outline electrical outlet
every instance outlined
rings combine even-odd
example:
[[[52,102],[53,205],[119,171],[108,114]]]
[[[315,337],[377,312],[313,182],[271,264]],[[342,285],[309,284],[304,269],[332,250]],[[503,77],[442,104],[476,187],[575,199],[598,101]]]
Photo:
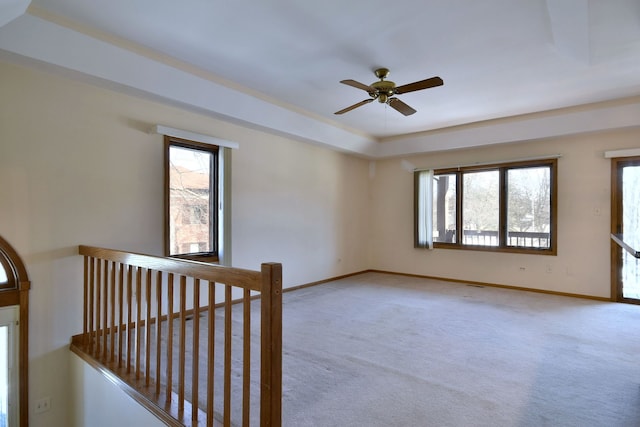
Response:
[[[42,413],[50,410],[51,408],[51,399],[50,397],[46,397],[40,399],[36,401],[35,412],[36,413]]]

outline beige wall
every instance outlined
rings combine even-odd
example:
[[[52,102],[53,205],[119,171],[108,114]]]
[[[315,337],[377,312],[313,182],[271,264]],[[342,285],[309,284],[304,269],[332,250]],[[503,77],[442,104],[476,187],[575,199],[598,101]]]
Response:
[[[271,136],[256,134],[241,142],[241,148],[233,153],[232,195],[233,199],[232,228],[233,265],[254,269],[261,261],[275,261],[283,263],[284,286],[297,285],[368,269],[368,259],[364,245],[368,236],[368,161],[307,144],[295,143]]]
[[[79,243],[156,254],[162,251],[163,215],[163,137],[146,132],[153,124],[161,124],[211,135],[240,143],[232,158],[232,257],[234,266],[257,269],[262,261],[283,262],[285,286],[298,285],[368,268],[367,252],[361,250],[368,233],[368,161],[253,130],[175,108],[68,80],[62,77],[0,62],[0,234],[10,242],[23,257],[32,283],[30,314],[30,420],[32,426],[69,426],[78,411],[69,397],[70,355],[67,348],[70,337],[81,332],[81,258],[75,254]],[[52,397],[52,410],[42,414],[33,414],[33,401],[46,396]]]
[[[372,233],[370,241],[372,268],[384,270],[539,289],[576,294],[604,297],[610,297],[610,238],[610,160],[603,158],[604,151],[625,148],[640,147],[640,129],[631,129],[605,133],[576,136],[507,145],[498,145],[476,149],[446,152],[430,155],[418,155],[380,161],[376,162],[376,173],[373,182],[371,216]],[[413,175],[403,167],[403,160],[417,167],[440,167],[481,162],[498,162],[513,159],[548,155],[557,153],[562,155],[558,162],[558,256],[548,256],[437,249],[430,251],[413,248]]]
[[[70,354],[70,361],[71,378],[69,382],[69,401],[72,406],[71,414],[72,422],[68,425],[94,427],[112,427],[116,426],[127,427],[162,427],[167,425],[159,419],[94,368],[75,354]]]

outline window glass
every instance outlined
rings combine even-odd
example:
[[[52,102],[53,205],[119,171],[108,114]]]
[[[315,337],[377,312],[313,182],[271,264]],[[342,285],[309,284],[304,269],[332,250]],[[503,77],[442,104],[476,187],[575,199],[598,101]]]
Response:
[[[18,306],[0,307],[0,427],[18,426],[18,379],[17,375],[18,345],[17,339],[18,327],[16,324],[18,317]]]
[[[414,179],[416,200],[420,200],[419,195],[423,193],[432,205],[427,212],[415,203],[415,248],[427,247],[432,244],[436,248],[494,251],[551,255],[557,254],[556,234],[557,230],[557,159],[543,159],[491,164],[483,167],[476,165],[434,170],[431,185],[425,185],[426,180]],[[432,233],[422,235],[424,223]],[[425,241],[419,246],[420,238]]]
[[[507,171],[507,245],[521,247],[550,248],[551,206],[550,167],[530,167],[526,168],[511,169]]]
[[[622,228],[624,240],[629,243],[632,248],[640,248],[640,210],[640,166],[631,164],[622,167]],[[623,249],[619,272],[621,281],[623,298],[640,300],[640,260],[634,257],[627,251]]]
[[[16,283],[9,263],[0,253],[0,289],[10,289],[15,287]]]
[[[169,255],[176,255],[194,253],[211,253],[216,251],[216,229],[217,225],[212,215],[216,192],[215,183],[215,152],[171,145],[169,151]]]
[[[623,227],[624,239],[630,243],[632,247],[636,248],[640,247],[640,219],[640,166],[634,165],[623,166],[622,173],[622,212],[623,216],[622,221]]]
[[[0,295],[10,298],[0,298],[0,427],[26,425],[27,421],[20,423],[19,413],[28,413],[28,364],[27,349],[19,347],[21,340],[26,340],[28,336],[28,316],[25,309],[21,317],[20,306],[28,307],[28,292],[21,292],[29,289],[29,279],[21,259],[8,242],[0,236]],[[16,296],[18,305],[10,305],[16,303]],[[18,320],[23,320],[20,325]]]
[[[487,170],[489,171],[469,172],[463,174],[463,245],[494,246],[499,246],[499,227],[500,209],[499,186],[499,170]]]
[[[0,327],[0,427],[8,427],[9,409],[9,399],[8,392],[10,388],[9,375],[9,326],[4,325]]]
[[[441,174],[439,175],[434,175],[433,188],[433,242],[443,242],[454,243],[456,240],[456,231],[457,227],[456,220],[456,174]]]

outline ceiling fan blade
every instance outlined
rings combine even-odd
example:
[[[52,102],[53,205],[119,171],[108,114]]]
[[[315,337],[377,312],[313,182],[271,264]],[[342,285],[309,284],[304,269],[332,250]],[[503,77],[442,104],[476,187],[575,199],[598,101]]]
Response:
[[[369,103],[373,101],[375,99],[367,99],[360,102],[346,108],[342,110],[335,112],[336,115],[343,114],[352,110],[356,108],[364,105]]]
[[[431,78],[416,82],[396,87],[394,92],[397,94],[401,94],[414,91],[421,90],[443,85],[443,80],[439,77],[433,77]]]
[[[397,98],[390,98],[388,102],[389,105],[396,110],[406,116],[416,113],[416,110],[411,107],[399,99]]]
[[[374,90],[373,88],[365,84],[355,81],[356,80],[346,79],[348,80],[344,80],[340,81],[340,83],[354,87],[369,92],[373,92]]]

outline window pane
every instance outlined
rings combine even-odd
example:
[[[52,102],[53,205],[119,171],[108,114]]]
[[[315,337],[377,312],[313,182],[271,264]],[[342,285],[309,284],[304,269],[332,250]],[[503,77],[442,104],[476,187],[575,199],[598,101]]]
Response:
[[[499,224],[499,170],[490,170],[492,171],[468,172],[463,174],[463,245],[499,246],[498,230]]]
[[[9,418],[9,386],[10,388],[9,379],[9,353],[8,326],[0,326],[0,427],[7,427]]]
[[[171,146],[169,151],[170,159],[170,199],[169,203],[170,227],[169,235],[170,243],[170,255],[212,251],[213,231],[211,224],[210,202],[211,193],[211,178],[213,153],[175,146]]]
[[[628,241],[633,248],[640,248],[640,233],[636,232],[640,229],[640,193],[638,190],[640,187],[640,166],[631,165],[622,167],[622,229],[625,241]],[[640,299],[640,260],[635,258],[625,250],[621,250],[623,254],[620,273],[622,284],[622,293],[624,298]]]
[[[550,167],[538,167],[511,169],[507,171],[507,196],[508,200],[507,211],[507,223],[508,227],[507,246],[546,248],[550,248],[550,218],[551,206]]]
[[[434,176],[433,189],[433,242],[446,242],[455,243],[456,227],[456,174],[443,174]]]
[[[640,230],[640,191],[637,190],[640,188],[640,166],[631,165],[622,167],[622,211],[623,217],[622,221],[624,237],[625,241],[629,241],[632,247],[640,247],[640,233],[637,232]]]
[[[15,280],[11,270],[11,267],[8,262],[4,257],[0,256],[0,289],[9,289],[15,287]]]

